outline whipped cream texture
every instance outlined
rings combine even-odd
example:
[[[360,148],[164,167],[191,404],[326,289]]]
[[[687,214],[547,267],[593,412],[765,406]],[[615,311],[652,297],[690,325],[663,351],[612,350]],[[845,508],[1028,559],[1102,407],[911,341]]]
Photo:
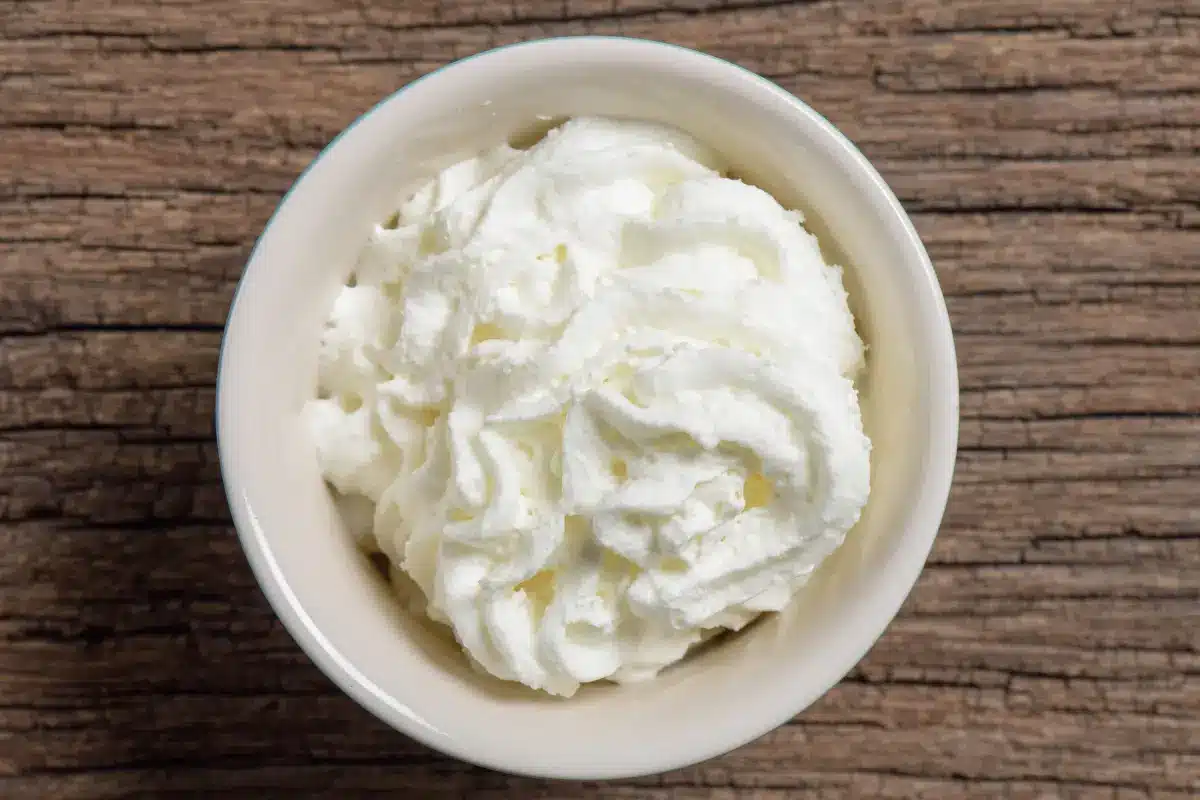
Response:
[[[320,349],[319,395],[304,411],[327,482],[368,511],[365,537],[420,587],[428,616],[448,625],[473,662],[495,676],[566,697],[591,680],[637,681],[651,677],[715,630],[740,628],[764,611],[780,610],[854,525],[868,497],[870,448],[852,380],[864,359],[838,268],[827,265],[801,218],[756,187],[722,176],[716,156],[680,131],[646,123],[576,117],[527,150],[500,147],[450,167],[405,200],[387,223],[376,227],[332,310]]]

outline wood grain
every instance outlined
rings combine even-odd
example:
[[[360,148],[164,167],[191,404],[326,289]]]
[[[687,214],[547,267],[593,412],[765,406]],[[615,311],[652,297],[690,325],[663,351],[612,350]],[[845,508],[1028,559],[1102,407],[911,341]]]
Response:
[[[232,797],[727,798],[1189,798],[1200,792],[1200,2],[1196,0],[794,0],[440,0],[436,2],[0,0],[0,796],[16,798]],[[221,325],[248,250],[285,189],[324,144],[378,98],[449,60],[509,41],[583,32],[649,36],[703,49],[770,76],[830,117],[880,168],[913,216],[937,266],[957,334],[964,419],[954,493],[930,564],[895,624],[849,678],[787,726],[723,758],[671,774],[607,784],[561,784],[511,778],[444,759],[384,727],[338,692],[296,649],[257,590],[229,524],[212,436],[213,388]]]

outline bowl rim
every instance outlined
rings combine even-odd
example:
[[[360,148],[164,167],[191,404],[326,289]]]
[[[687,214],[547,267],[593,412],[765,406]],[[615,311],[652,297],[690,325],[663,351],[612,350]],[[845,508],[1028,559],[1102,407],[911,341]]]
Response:
[[[516,775],[555,779],[588,780],[638,777],[688,766],[728,753],[779,727],[829,691],[866,655],[893,620],[916,583],[938,533],[951,487],[957,452],[959,421],[959,389],[956,354],[949,317],[934,267],[907,213],[876,169],[845,135],[806,103],[777,84],[740,65],[696,49],[648,38],[600,35],[544,37],[495,47],[452,61],[408,82],[383,98],[341,130],[304,168],[281,198],[251,250],[233,294],[222,335],[216,384],[215,427],[222,481],[235,529],[259,588],[289,634],[326,677],[362,707],[398,731],[435,750],[465,762]],[[847,648],[822,671],[827,680],[813,681],[780,694],[775,715],[760,718],[734,735],[713,736],[709,747],[692,753],[652,757],[636,769],[567,767],[540,762],[535,752],[521,763],[506,762],[487,752],[470,752],[366,677],[332,644],[302,607],[274,555],[238,477],[233,458],[234,444],[221,421],[232,417],[225,378],[230,351],[236,347],[231,331],[240,315],[238,302],[269,231],[294,193],[301,189],[312,170],[355,127],[420,83],[465,64],[510,50],[552,47],[565,43],[592,47],[608,45],[673,51],[676,57],[735,73],[759,92],[766,91],[785,102],[831,142],[885,202],[887,214],[902,227],[903,239],[897,244],[917,256],[921,269],[913,278],[922,281],[921,292],[931,298],[933,311],[921,319],[934,350],[926,355],[931,364],[930,433],[924,472],[910,527],[924,532],[922,537],[897,550],[890,559],[888,581],[878,583],[869,602],[868,621]]]

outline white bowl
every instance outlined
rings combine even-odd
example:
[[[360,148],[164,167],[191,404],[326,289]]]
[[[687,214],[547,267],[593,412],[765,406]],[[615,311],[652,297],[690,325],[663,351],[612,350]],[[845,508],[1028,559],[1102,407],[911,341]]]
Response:
[[[948,317],[932,266],[905,212],[877,173],[847,139],[811,109],[773,84],[727,62],[678,47],[648,41],[591,37],[543,40],[494,50],[453,64],[400,90],[359,119],[325,149],[287,195],[255,247],[237,293],[224,338],[218,395],[218,435],[224,479],[233,516],[253,570],[279,617],[310,657],[349,695],[395,728],[445,753],[495,769],[531,775],[600,779],[664,771],[716,756],[760,736],[803,710],[855,666],[897,612],[919,573],[937,532],[951,482],[958,423],[956,363]],[[572,700],[554,699],[480,676],[438,629],[403,610],[340,524],[298,413],[315,391],[316,353],[323,322],[372,224],[382,218],[399,188],[528,127],[534,120],[584,114],[640,118],[677,125],[721,151],[741,177],[805,212],[829,259],[843,263],[860,331],[869,346],[868,369],[861,386],[867,430],[874,443],[872,495],[861,521],[785,612],[768,618],[642,685],[586,687]]]

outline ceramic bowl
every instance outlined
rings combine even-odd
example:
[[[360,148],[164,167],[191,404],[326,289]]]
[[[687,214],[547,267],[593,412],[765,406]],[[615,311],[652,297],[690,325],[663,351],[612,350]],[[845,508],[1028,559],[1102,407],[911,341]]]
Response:
[[[543,40],[493,50],[452,64],[404,87],[357,120],[325,149],[287,194],[259,240],[241,280],[225,331],[218,389],[218,435],[223,476],[234,520],[254,573],[283,623],[315,663],[352,698],[395,728],[447,754],[498,770],[541,776],[600,779],[651,773],[691,764],[736,748],[792,718],[821,696],[859,661],[893,618],[918,576],[937,533],[950,485],[957,441],[957,372],[950,325],[933,268],[909,219],[876,170],[845,137],[807,105],[768,81],[720,59],[666,44],[631,39],[586,37]],[[317,350],[324,320],[368,233],[401,188],[544,120],[584,114],[650,119],[682,128],[721,152],[739,176],[805,213],[829,260],[843,264],[860,333],[868,345],[868,366],[861,383],[865,424],[874,446],[872,495],[860,522],[785,612],[767,618],[642,684],[589,686],[565,701],[478,675],[443,631],[405,610],[345,531],[324,484],[298,412],[315,391]]]

